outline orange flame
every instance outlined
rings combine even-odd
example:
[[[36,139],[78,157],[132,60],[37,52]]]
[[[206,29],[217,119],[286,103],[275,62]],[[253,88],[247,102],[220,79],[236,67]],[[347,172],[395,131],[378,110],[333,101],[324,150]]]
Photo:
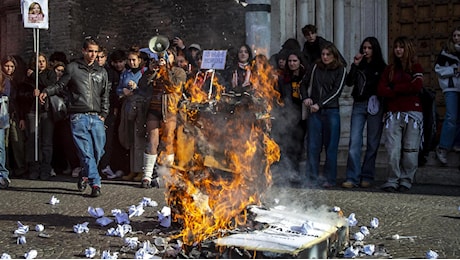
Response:
[[[280,158],[279,146],[269,137],[270,125],[270,112],[274,102],[279,101],[279,94],[274,88],[277,81],[276,74],[268,64],[268,59],[260,61],[256,59],[251,68],[250,89],[251,96],[245,96],[236,102],[222,98],[223,87],[214,76],[213,82],[213,91],[203,90],[204,81],[211,79],[203,73],[188,81],[185,88],[189,96],[181,105],[177,131],[176,158],[177,165],[171,170],[171,179],[167,180],[167,200],[173,211],[174,220],[180,223],[183,228],[179,235],[185,244],[189,245],[219,234],[221,230],[230,229],[246,223],[246,209],[248,205],[259,204],[262,195],[272,183],[270,166]]]

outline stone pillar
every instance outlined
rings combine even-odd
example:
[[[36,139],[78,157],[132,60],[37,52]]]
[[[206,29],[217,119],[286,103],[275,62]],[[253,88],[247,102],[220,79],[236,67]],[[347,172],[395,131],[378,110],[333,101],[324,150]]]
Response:
[[[247,0],[248,5],[245,7],[246,11],[246,42],[252,49],[254,55],[263,54],[270,58],[271,51],[270,48],[271,32],[271,28],[270,15],[271,9],[270,0]]]
[[[344,53],[344,37],[345,25],[344,4],[344,0],[335,0],[334,3],[334,11],[333,9],[334,15],[334,43],[335,45],[341,53]],[[342,54],[344,55],[346,59],[348,59],[347,54]]]
[[[304,35],[302,33],[301,28],[308,24],[315,24],[315,0],[297,0],[297,33],[296,31],[297,38],[302,47],[305,41]]]

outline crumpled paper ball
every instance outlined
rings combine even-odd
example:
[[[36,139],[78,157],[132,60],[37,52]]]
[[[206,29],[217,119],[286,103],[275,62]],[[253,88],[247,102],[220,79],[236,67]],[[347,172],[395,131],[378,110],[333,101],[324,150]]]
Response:
[[[150,198],[144,197],[140,203],[142,205],[146,207],[148,206],[151,207],[157,207],[158,205],[158,203]]]
[[[375,245],[371,244],[367,245],[366,244],[363,248],[364,253],[367,255],[373,255],[373,254],[375,251]]]
[[[137,206],[133,205],[130,206],[128,211],[129,217],[130,218],[134,217],[135,216],[141,216],[144,212],[143,205],[141,204]]]
[[[137,249],[138,245],[139,245],[139,241],[138,237],[126,237],[124,241],[125,241],[125,243],[129,248],[133,249]]]
[[[354,239],[357,241],[362,241],[364,238],[365,237],[364,234],[360,233],[362,232],[358,232],[354,234]]]
[[[355,213],[351,213],[347,219],[348,224],[350,227],[355,226],[356,226],[358,222],[355,217]]]
[[[24,236],[19,236],[17,239],[17,244],[26,244],[27,240],[26,242],[26,237]]]
[[[158,213],[158,217],[160,221],[160,225],[167,228],[171,226],[171,208],[165,206],[165,207],[162,208],[161,212],[156,212]]]
[[[437,259],[439,255],[434,251],[432,250],[430,250],[426,252],[426,258],[429,259]]]
[[[27,259],[34,259],[36,258],[38,254],[37,250],[30,250],[29,252],[25,253],[24,257]]]
[[[370,231],[369,230],[366,226],[361,226],[360,228],[360,232],[365,236],[366,236],[370,235]]]
[[[38,232],[43,232],[44,230],[44,225],[40,224],[37,224],[35,227],[35,231]]]
[[[155,246],[150,243],[150,241],[145,241],[144,243],[143,241],[143,246],[137,251],[136,251],[135,255],[136,259],[150,259],[154,257],[159,251]]]
[[[118,236],[123,238],[127,233],[132,232],[132,227],[128,224],[124,224],[122,225],[118,225],[116,229],[115,228],[111,228],[108,230],[107,231],[106,235],[111,236]]]
[[[75,233],[80,234],[84,232],[88,233],[89,232],[89,228],[87,227],[89,223],[87,222],[85,222],[81,224],[77,224],[73,226],[74,231]]]
[[[344,253],[344,257],[347,258],[354,258],[359,255],[359,249],[357,248],[353,248],[353,246],[351,246],[347,248]]]
[[[375,229],[376,228],[379,226],[379,222],[378,218],[376,218],[374,217],[371,221],[370,223],[370,227]]]
[[[102,253],[101,259],[118,259],[118,252],[114,252],[112,255],[110,252],[110,250],[104,250]]]
[[[91,258],[95,257],[96,253],[96,249],[92,247],[88,247],[90,248],[86,248],[85,251],[85,255],[87,258]]]
[[[304,235],[307,235],[309,232],[310,231],[314,229],[313,222],[308,220],[305,222],[301,224],[303,225],[299,226],[292,226],[291,229],[292,230],[296,232],[298,232]]]
[[[29,227],[28,225],[24,225],[19,221],[17,221],[18,228],[14,231],[14,234],[19,235],[24,235],[29,231]]]
[[[49,202],[49,204],[54,205],[58,204],[59,202],[60,204],[60,200],[53,196],[52,197]]]

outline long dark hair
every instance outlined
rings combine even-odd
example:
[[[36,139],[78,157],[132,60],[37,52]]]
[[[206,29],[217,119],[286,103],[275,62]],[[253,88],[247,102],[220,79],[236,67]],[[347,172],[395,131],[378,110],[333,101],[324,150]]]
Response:
[[[2,74],[4,74],[8,77],[4,72],[4,66],[7,62],[11,62],[13,63],[15,67],[15,71],[14,71],[12,76],[14,75],[18,66],[18,64],[16,60],[13,56],[9,55],[4,57],[3,57],[1,61],[1,66]]]
[[[290,50],[287,55],[286,58],[286,64],[284,69],[283,78],[284,82],[287,83],[291,81],[293,77],[294,71],[292,71],[289,67],[288,60],[291,55],[295,55],[299,60],[300,62],[299,73],[299,77],[303,77],[308,69],[306,63],[302,54],[299,50]]]
[[[372,37],[366,37],[362,42],[360,46],[359,52],[362,53],[364,52],[363,47],[365,42],[368,42],[372,47],[372,55],[371,64],[375,65],[375,67],[380,68],[383,70],[386,66],[387,65],[383,57],[383,55],[381,47],[379,42],[377,38],[370,36]],[[359,67],[366,66],[366,59],[362,59],[359,65]]]
[[[248,44],[244,43],[245,44],[241,44],[238,48],[236,52],[235,62],[237,65],[239,61],[238,54],[239,52],[242,47],[246,47],[246,48],[248,51],[249,56],[248,59],[248,63],[252,63],[251,62],[253,58],[253,55],[252,50],[250,46]]]
[[[456,31],[460,31],[460,26],[457,26],[452,30],[448,40],[446,48],[449,53],[453,54],[458,52],[455,47],[455,45],[453,39],[453,33]]]

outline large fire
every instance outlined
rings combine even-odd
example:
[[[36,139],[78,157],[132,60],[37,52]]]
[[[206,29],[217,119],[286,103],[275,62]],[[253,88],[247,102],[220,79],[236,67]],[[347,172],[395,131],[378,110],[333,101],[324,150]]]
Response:
[[[278,145],[270,137],[271,119],[270,112],[275,102],[279,101],[279,94],[274,88],[277,81],[275,72],[269,65],[265,57],[257,56],[251,67],[250,87],[241,93],[225,92],[223,86],[219,84],[219,76],[211,71],[201,73],[186,83],[187,99],[181,103],[177,130],[176,165],[172,168],[170,177],[166,181],[168,202],[173,211],[173,218],[183,227],[179,236],[187,246],[210,237],[219,235],[220,231],[234,228],[246,223],[246,206],[260,204],[261,195],[272,185],[270,165],[279,160],[280,152]]]

